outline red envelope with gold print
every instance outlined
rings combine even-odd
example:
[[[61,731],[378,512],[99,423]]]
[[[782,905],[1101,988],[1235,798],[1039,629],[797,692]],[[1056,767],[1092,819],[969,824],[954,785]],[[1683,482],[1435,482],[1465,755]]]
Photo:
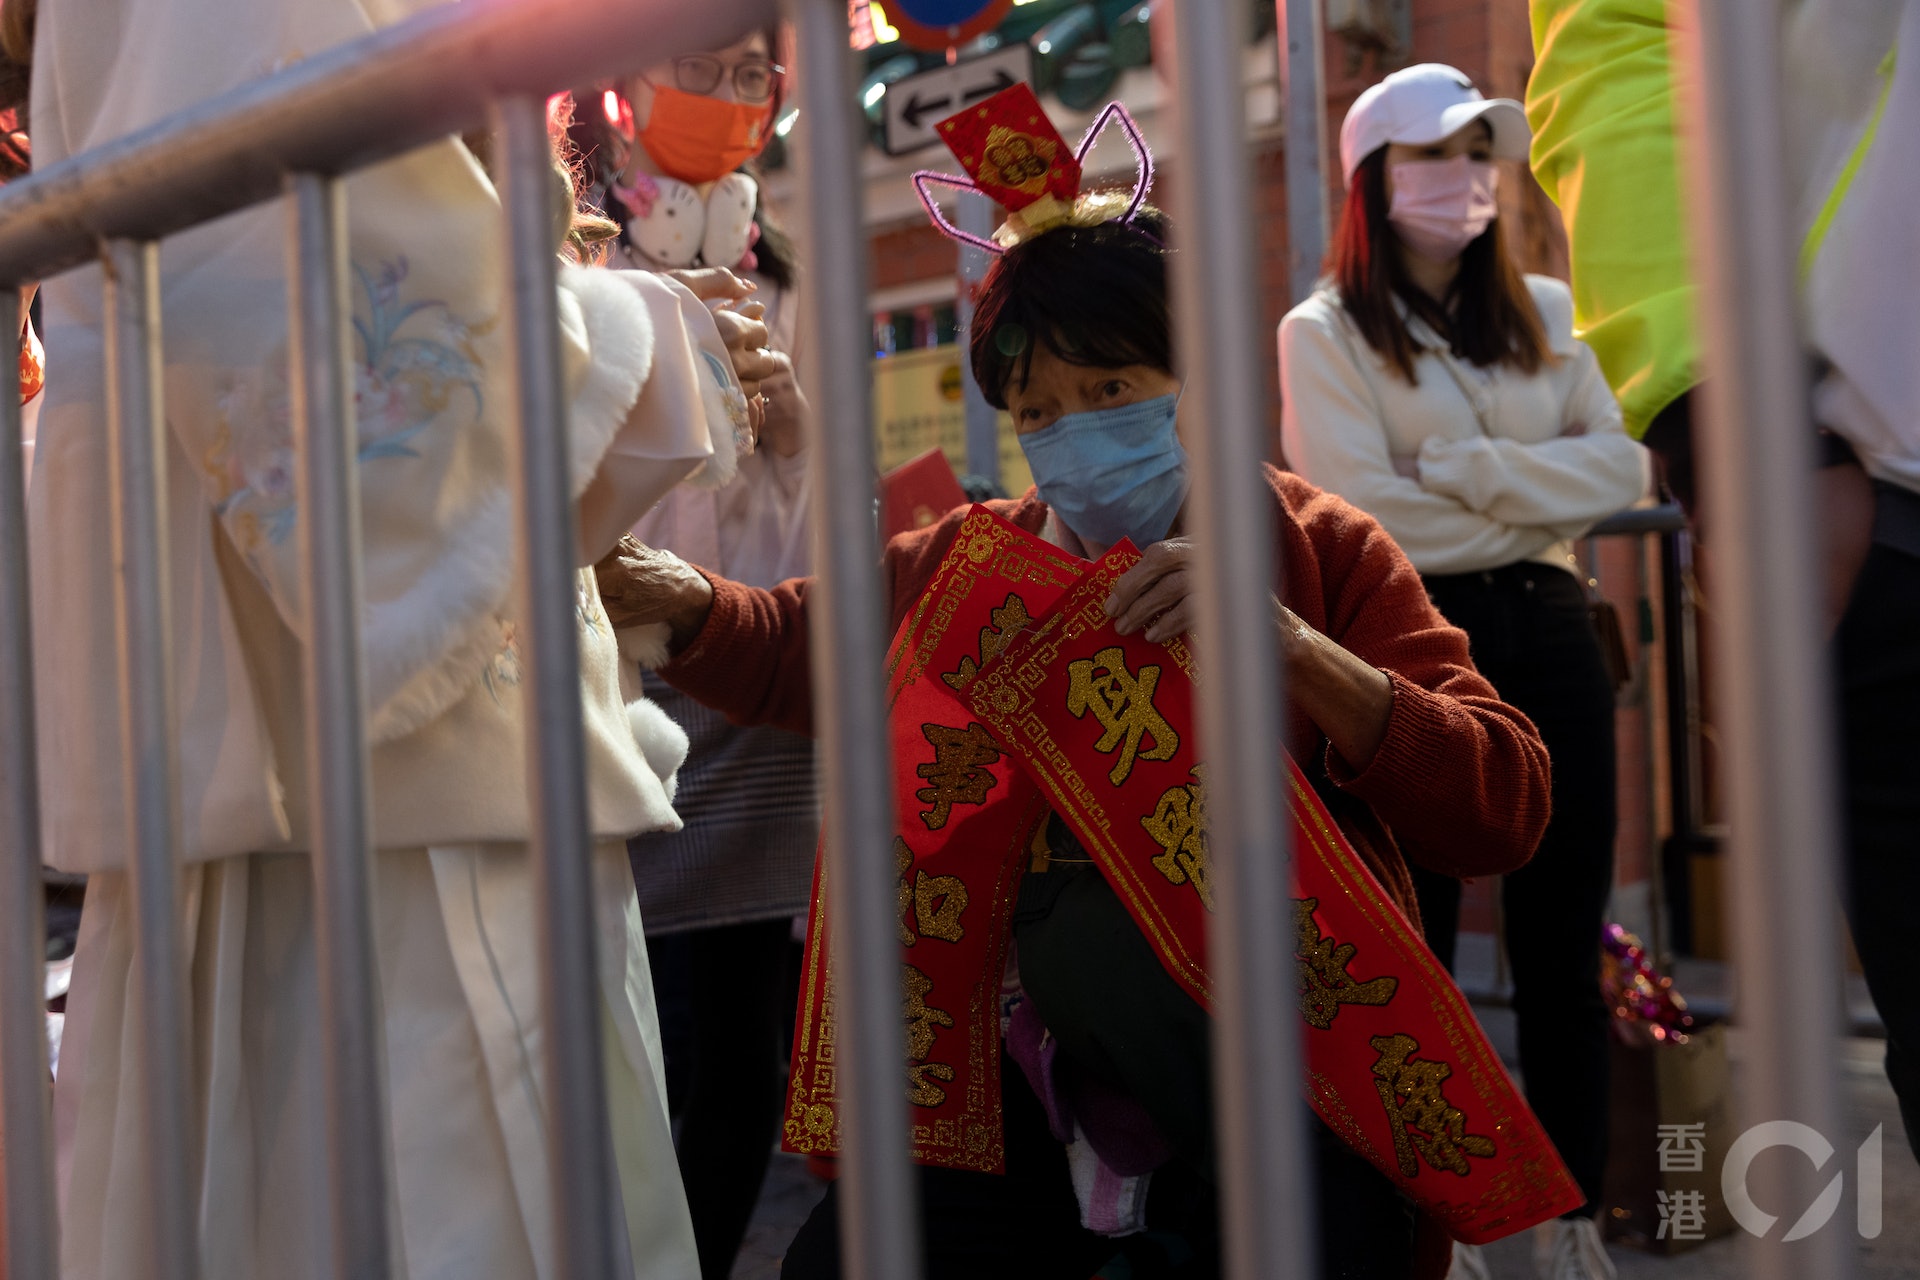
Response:
[[[961,693],[1086,570],[1086,562],[1048,545],[976,505],[913,611],[903,620],[888,655],[889,737],[896,808],[895,869],[904,1000],[905,1074],[914,1158],[928,1164],[999,1173],[1005,1164],[1000,1087],[999,1000],[1010,917],[1031,836],[1048,811],[1035,784],[963,703]],[[807,1154],[837,1151],[839,1134],[834,1019],[824,861],[817,861],[783,1136],[784,1148]]]
[[[1274,758],[1290,794],[1296,855],[1293,918],[1273,925],[1293,928],[1306,1063],[1303,1091],[1325,1123],[1462,1241],[1485,1243],[1571,1210],[1584,1198],[1505,1071],[1459,991],[1351,848],[1282,746]],[[1114,584],[1140,557],[1125,541],[1092,566],[1039,625],[1019,635],[967,690],[968,703],[1081,840],[1172,977],[1203,1004],[1211,1004],[1206,941],[1214,900],[1205,822],[1205,773],[1194,732],[1195,671],[1184,639],[1162,644],[1116,633],[1102,606]]]
[[[1072,149],[1052,125],[1030,87],[1023,83],[1009,88],[936,124],[935,128],[980,189],[1012,213],[1049,196],[1070,207],[1078,194],[1082,168]]]

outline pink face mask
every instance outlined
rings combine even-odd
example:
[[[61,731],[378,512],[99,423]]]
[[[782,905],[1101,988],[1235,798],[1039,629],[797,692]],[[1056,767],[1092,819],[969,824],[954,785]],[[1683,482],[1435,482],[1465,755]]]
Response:
[[[1443,261],[1457,257],[1469,243],[1482,234],[1497,216],[1498,171],[1494,164],[1462,155],[1439,161],[1419,161],[1394,164],[1390,170],[1394,189],[1388,218],[1408,247],[1425,258]]]

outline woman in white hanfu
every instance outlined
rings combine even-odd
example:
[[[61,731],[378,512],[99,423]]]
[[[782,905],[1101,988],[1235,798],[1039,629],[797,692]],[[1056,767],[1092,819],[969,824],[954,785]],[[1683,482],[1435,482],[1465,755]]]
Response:
[[[501,205],[483,167],[463,143],[446,139],[347,181],[365,588],[363,623],[373,785],[375,927],[389,1107],[394,1276],[418,1280],[550,1278],[555,1230],[543,1144],[541,1038],[523,743],[525,703],[514,613],[511,423]],[[286,379],[285,210],[267,206],[169,239],[162,252],[170,599],[192,1091],[187,1154],[205,1280],[317,1280],[327,1220],[321,1069],[329,1032],[318,1021],[300,669],[308,624],[298,576]],[[593,830],[597,944],[619,1190],[632,1276],[691,1280],[699,1274],[664,1105],[655,1010],[624,838],[679,825],[669,801],[686,738],[646,703],[623,704],[619,655],[589,568],[668,487],[732,454],[747,408],[711,314],[681,285],[658,276],[564,267],[559,285],[573,488],[579,500],[578,616]],[[56,1099],[66,1280],[130,1280],[147,1274],[130,894],[111,610],[99,269],[56,278],[44,290],[51,385],[40,425],[30,511],[46,848],[53,864],[90,877]],[[69,0],[41,8],[33,57],[32,118],[38,163],[47,165],[425,6],[388,0]]]

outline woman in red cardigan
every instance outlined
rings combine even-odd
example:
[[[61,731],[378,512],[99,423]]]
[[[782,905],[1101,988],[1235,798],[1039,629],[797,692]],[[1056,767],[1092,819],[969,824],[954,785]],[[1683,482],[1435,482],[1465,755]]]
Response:
[[[1269,465],[1281,583],[1274,607],[1289,699],[1288,744],[1355,848],[1403,912],[1418,923],[1407,862],[1462,878],[1510,871],[1528,860],[1548,818],[1548,758],[1533,726],[1473,670],[1466,638],[1435,611],[1409,561],[1373,519],[1339,499]],[[1112,1240],[1083,1229],[1065,1157],[1020,1070],[1003,1071],[1008,1175],[921,1169],[929,1276],[1087,1276],[1123,1252],[1137,1275],[1211,1275],[1217,1271],[1207,1014],[1168,977],[1102,877],[1084,873],[1073,835],[1056,817],[1048,826],[1054,869],[1025,876],[1013,921],[1020,982],[1071,1067],[1136,1101],[1172,1155],[1154,1174],[1139,1233]],[[1147,551],[1106,603],[1120,630],[1166,640],[1189,628],[1196,546],[1181,533],[1188,470],[1178,431],[1179,389],[1168,322],[1165,218],[1146,207],[1130,218],[1064,226],[1024,240],[997,259],[982,288],[970,340],[973,370],[989,401],[1010,411],[1037,483],[1023,498],[989,505],[1018,526],[1091,559],[1125,535]],[[602,565],[602,588],[616,626],[663,622],[672,630],[666,680],[737,722],[812,731],[808,609],[812,578],[758,590],[705,573],[665,553],[631,545]],[[1323,1275],[1382,1277],[1445,1272],[1445,1240],[1416,1242],[1411,1204],[1315,1119]],[[892,627],[912,608],[957,534],[964,509],[890,542],[884,554]],[[799,1279],[838,1274],[832,1195],[789,1250],[784,1275]]]

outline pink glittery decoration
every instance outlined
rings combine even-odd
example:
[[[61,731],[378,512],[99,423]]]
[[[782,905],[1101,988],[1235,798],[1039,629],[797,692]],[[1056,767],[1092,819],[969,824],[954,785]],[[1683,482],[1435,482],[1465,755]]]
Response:
[[[1671,978],[1657,973],[1640,940],[1617,923],[1608,923],[1602,931],[1602,992],[1612,1013],[1614,1031],[1625,1043],[1686,1043],[1694,1021],[1683,998],[1673,989]]]

